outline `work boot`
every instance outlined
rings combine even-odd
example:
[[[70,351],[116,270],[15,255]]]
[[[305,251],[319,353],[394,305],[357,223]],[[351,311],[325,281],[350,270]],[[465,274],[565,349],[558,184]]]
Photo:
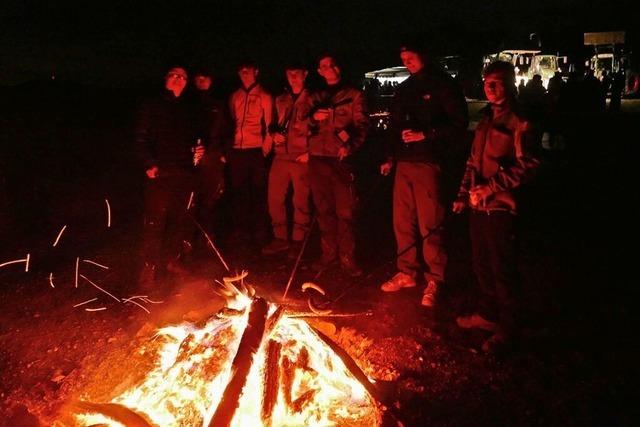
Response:
[[[460,316],[456,318],[456,322],[459,327],[465,329],[480,329],[488,331],[495,332],[498,330],[498,325],[494,322],[489,321],[477,313],[466,316]]]
[[[381,285],[381,290],[385,292],[394,292],[398,291],[403,288],[408,288],[415,287],[416,283],[415,278],[406,273],[402,272],[399,272],[387,281]]]
[[[341,269],[349,276],[354,278],[362,275],[363,271],[359,268],[351,256],[341,256]]]
[[[434,307],[437,296],[438,291],[439,283],[433,280],[429,280],[427,284],[427,288],[425,290],[421,301],[421,305],[425,307]]]
[[[274,239],[267,245],[262,248],[261,253],[264,255],[274,255],[281,252],[285,251],[289,249],[289,244],[286,240],[282,239],[278,239]]]

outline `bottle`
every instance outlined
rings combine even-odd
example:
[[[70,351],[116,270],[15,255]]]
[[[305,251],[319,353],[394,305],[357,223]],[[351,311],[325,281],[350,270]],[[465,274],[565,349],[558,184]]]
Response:
[[[193,165],[196,166],[199,164],[202,156],[199,156],[199,147],[202,147],[202,140],[201,138],[197,138],[196,145],[192,150],[193,154]]]

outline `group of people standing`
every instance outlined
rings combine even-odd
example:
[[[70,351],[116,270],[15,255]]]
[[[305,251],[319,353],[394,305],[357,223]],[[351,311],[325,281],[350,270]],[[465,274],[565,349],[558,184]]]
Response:
[[[319,226],[322,255],[311,266],[318,271],[338,264],[350,278],[363,274],[355,260],[354,215],[356,203],[352,157],[365,143],[369,121],[363,91],[343,81],[340,65],[333,54],[324,54],[317,59],[317,71],[325,83],[321,89],[310,91],[305,85],[308,70],[298,63],[285,66],[288,90],[274,99],[257,81],[259,69],[251,60],[240,63],[237,70],[242,85],[232,93],[227,104],[202,97],[197,104],[200,112],[198,127],[186,114],[193,105],[181,99],[188,80],[185,68],[177,66],[167,71],[164,95],[142,106],[136,129],[136,143],[147,177],[143,255],[146,260],[140,280],[147,283],[159,269],[179,273],[191,239],[188,229],[193,220],[210,220],[211,210],[223,189],[225,167],[232,196],[233,238],[238,242],[261,242],[264,256],[275,256],[300,249],[315,215]],[[393,220],[397,246],[397,274],[381,285],[382,291],[393,292],[416,286],[424,278],[423,307],[433,307],[444,280],[447,255],[443,240],[443,223],[448,210],[458,213],[470,206],[474,270],[481,289],[478,312],[458,318],[458,326],[487,329],[493,332],[486,348],[504,343],[515,333],[514,312],[515,253],[513,219],[517,209],[512,190],[529,177],[537,165],[532,149],[535,144],[535,130],[517,113],[515,75],[512,65],[500,61],[485,70],[485,89],[489,102],[479,125],[454,207],[446,206],[442,180],[448,151],[467,139],[468,111],[463,93],[451,77],[430,63],[426,50],[418,44],[405,43],[400,50],[400,57],[411,76],[398,86],[392,103],[385,162],[379,167],[382,175],[394,173]],[[286,197],[292,184],[293,224],[287,220]],[[195,73],[194,85],[210,82],[210,76]],[[264,159],[274,153],[270,169]],[[273,233],[268,233],[267,206]]]
[[[211,223],[212,209],[224,188],[225,174],[231,191],[232,239],[239,244],[262,244],[263,255],[273,255],[299,248],[311,226],[311,192],[321,235],[322,256],[313,266],[318,269],[326,268],[339,261],[343,270],[355,278],[362,273],[354,259],[353,219],[356,202],[353,171],[349,159],[364,144],[369,120],[362,91],[343,81],[340,67],[334,56],[327,54],[318,59],[318,72],[325,82],[323,89],[311,92],[305,86],[308,71],[302,64],[292,63],[284,67],[289,89],[274,99],[258,82],[259,69],[251,60],[238,64],[237,72],[242,85],[230,96],[227,104],[211,99],[205,83],[211,85],[211,76],[197,71],[194,80],[197,90],[195,100],[182,98],[188,79],[186,68],[179,66],[171,67],[165,77],[165,90],[161,96],[146,103],[140,109],[135,131],[136,147],[146,172],[145,205],[145,229],[142,250],[146,262],[140,278],[141,282],[152,282],[159,270],[174,273],[185,272],[184,260],[190,249],[194,222]],[[286,200],[290,184],[293,188],[293,221],[290,240]],[[273,158],[269,170],[265,159],[273,153]],[[271,234],[267,219],[271,217]]]

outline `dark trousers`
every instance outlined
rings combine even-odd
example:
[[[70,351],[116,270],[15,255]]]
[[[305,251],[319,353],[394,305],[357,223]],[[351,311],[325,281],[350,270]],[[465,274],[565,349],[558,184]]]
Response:
[[[354,261],[355,243],[353,227],[353,220],[356,203],[356,197],[354,183],[354,175],[350,166],[336,159],[338,158],[311,156],[309,162],[309,173],[312,195],[317,212],[318,222],[321,234],[321,246],[324,259],[334,259],[338,254],[342,260]]]
[[[422,266],[418,257],[418,247],[421,247],[422,257],[426,268],[425,275],[426,279],[440,282],[444,280],[444,273],[447,260],[447,255],[442,240],[442,232],[441,227],[444,220],[446,211],[441,198],[441,174],[439,166],[425,163],[398,162],[394,182],[393,205],[394,230],[399,254],[405,252],[397,258],[397,264],[398,270],[415,277]]]
[[[262,240],[266,238],[268,227],[267,204],[267,178],[266,161],[260,148],[243,150],[233,149],[228,154],[229,176],[232,193],[232,212],[235,230],[242,233],[251,233],[251,238]]]
[[[145,189],[145,213],[143,239],[141,250],[142,259],[163,269],[169,261],[178,258],[183,251],[183,241],[189,241],[194,233],[194,226],[188,212],[189,202],[193,203],[194,191],[193,177],[188,174],[178,174],[165,177],[161,177],[154,179],[147,179]]]
[[[225,185],[224,178],[224,164],[220,160],[220,153],[208,153],[203,158],[197,169],[196,204],[196,217],[204,229],[209,233],[214,234],[215,210],[217,204],[223,194]]]
[[[517,282],[516,250],[514,233],[515,215],[505,211],[494,211],[489,214],[473,210],[470,215],[470,232],[472,247],[472,260],[474,273],[479,286],[480,295],[479,302],[479,313],[488,320],[497,321],[504,332],[508,334],[515,332],[515,294]]]

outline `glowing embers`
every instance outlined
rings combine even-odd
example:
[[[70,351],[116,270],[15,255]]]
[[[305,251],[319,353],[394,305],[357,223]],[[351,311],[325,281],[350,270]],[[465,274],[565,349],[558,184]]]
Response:
[[[303,319],[287,317],[283,310],[259,298],[240,297],[236,294],[232,305],[201,325],[185,324],[161,329],[157,336],[159,351],[154,356],[154,367],[141,382],[115,397],[108,405],[79,403],[77,421],[85,426],[101,423],[112,426],[124,425],[189,426],[279,426],[324,425],[375,426],[381,423],[380,412],[364,385],[356,379],[344,362]]]

